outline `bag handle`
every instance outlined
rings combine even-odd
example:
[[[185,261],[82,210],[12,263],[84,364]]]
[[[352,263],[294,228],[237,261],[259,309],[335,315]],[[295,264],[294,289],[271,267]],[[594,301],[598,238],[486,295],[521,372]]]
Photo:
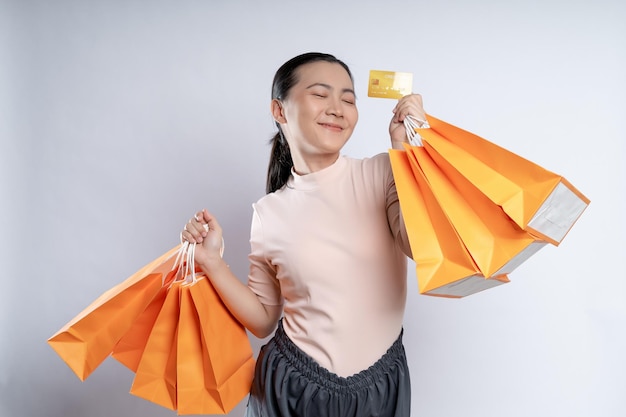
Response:
[[[410,144],[414,146],[423,146],[421,136],[417,133],[417,129],[431,128],[430,127],[427,121],[419,119],[411,115],[407,115],[403,121],[408,139]]]
[[[185,276],[183,272],[186,266],[185,261],[190,243],[187,241],[181,242],[181,244],[177,251],[175,260],[172,266],[171,271],[176,271],[175,276],[170,285],[175,281],[181,281]],[[162,283],[165,285],[165,282]]]
[[[185,256],[186,260],[184,268],[184,277],[186,284],[192,284],[197,281],[196,274],[195,259],[195,255],[196,243],[191,243],[187,241],[183,245],[185,248]],[[221,237],[220,256],[222,259],[225,248],[225,244],[223,236]],[[208,224],[204,224],[205,231],[208,231]]]

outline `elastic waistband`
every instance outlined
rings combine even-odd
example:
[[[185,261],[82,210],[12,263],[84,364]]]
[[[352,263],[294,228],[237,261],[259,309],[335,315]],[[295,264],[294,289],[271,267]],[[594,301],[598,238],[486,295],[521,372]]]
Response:
[[[321,366],[312,358],[293,343],[286,334],[281,320],[273,338],[278,352],[284,356],[290,364],[312,382],[316,383],[330,390],[346,393],[354,392],[371,385],[391,372],[394,366],[407,366],[405,352],[402,341],[403,329],[397,339],[382,357],[370,367],[358,373],[348,377],[342,377]]]

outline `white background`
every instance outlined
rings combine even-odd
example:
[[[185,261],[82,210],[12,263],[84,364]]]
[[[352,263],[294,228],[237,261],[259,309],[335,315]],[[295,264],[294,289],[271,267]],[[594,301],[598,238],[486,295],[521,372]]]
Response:
[[[333,53],[353,69],[361,120],[344,153],[357,158],[388,150],[387,127],[394,101],[366,97],[369,69],[413,72],[415,91],[423,94],[427,112],[489,139],[567,178],[593,201],[561,246],[544,248],[511,275],[512,283],[459,300],[439,299],[418,295],[413,264],[407,277],[410,288],[405,324],[405,341],[412,373],[413,415],[428,417],[624,416],[626,412],[626,307],[624,166],[626,127],[626,3],[618,0],[557,0],[506,2],[493,0],[395,1],[136,1],[43,1],[0,1],[0,258],[3,275],[0,296],[0,417],[172,416],[176,414],[128,393],[133,374],[110,358],[82,383],[45,342],[50,336],[104,292],[177,243],[179,229],[196,210],[206,206],[218,216],[225,230],[227,261],[243,281],[246,277],[251,204],[263,195],[269,138],[275,130],[269,113],[270,83],[277,67],[293,56],[311,50]],[[243,415],[243,402],[231,415]]]

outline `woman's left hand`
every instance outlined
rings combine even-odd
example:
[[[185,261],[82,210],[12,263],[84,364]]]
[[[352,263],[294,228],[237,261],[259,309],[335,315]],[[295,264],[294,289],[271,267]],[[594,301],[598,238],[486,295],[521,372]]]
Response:
[[[391,139],[392,148],[397,149],[403,149],[403,143],[408,143],[404,121],[405,117],[408,115],[412,116],[417,121],[426,121],[426,114],[423,105],[421,94],[411,94],[401,98],[393,110],[394,114],[389,125],[389,131]]]

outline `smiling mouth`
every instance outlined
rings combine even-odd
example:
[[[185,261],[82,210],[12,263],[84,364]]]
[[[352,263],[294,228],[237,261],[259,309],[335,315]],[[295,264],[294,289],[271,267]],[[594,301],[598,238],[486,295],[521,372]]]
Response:
[[[326,123],[320,123],[321,126],[327,129],[334,131],[342,131],[343,129],[344,128],[339,125]]]

